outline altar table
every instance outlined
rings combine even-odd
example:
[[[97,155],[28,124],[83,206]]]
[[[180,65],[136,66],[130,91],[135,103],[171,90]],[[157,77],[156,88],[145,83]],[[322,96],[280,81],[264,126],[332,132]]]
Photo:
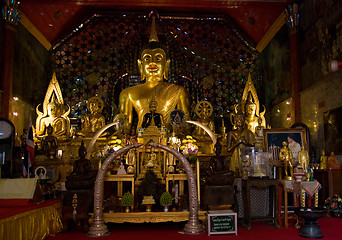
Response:
[[[246,180],[242,180],[243,205],[245,222],[244,223],[245,227],[249,230],[251,229],[251,223],[252,219],[251,214],[251,198],[250,193],[252,188],[265,188],[269,190],[269,203],[268,201],[269,209],[269,214],[265,217],[253,217],[253,220],[261,220],[272,221],[275,227],[279,229],[278,217],[279,219],[279,212],[278,208],[279,200],[278,202],[279,196],[279,192],[278,190],[281,183],[278,179],[265,179],[251,178]]]
[[[312,206],[312,200],[314,197],[314,207],[318,207],[318,192],[321,188],[321,184],[317,181],[304,181],[298,182],[293,180],[291,181],[283,180],[284,196],[284,224],[286,229],[288,226],[288,192],[294,192],[296,197],[296,201],[295,206],[298,207],[306,207],[307,204],[309,208]],[[298,226],[298,220],[296,226],[297,228]]]

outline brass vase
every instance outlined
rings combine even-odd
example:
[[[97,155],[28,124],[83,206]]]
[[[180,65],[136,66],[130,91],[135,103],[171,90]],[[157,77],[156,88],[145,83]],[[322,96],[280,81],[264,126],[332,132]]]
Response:
[[[152,210],[152,204],[145,204],[146,208],[146,212],[151,212]]]
[[[131,212],[130,211],[130,206],[126,206],[125,211],[127,213]]]

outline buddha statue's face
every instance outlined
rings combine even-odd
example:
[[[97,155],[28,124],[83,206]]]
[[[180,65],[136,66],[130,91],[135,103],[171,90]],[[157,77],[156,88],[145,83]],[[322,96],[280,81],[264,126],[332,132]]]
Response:
[[[237,114],[235,120],[235,124],[238,128],[242,128],[244,125],[245,120],[245,116],[242,114]]]
[[[89,105],[89,109],[91,114],[95,114],[98,113],[99,109],[99,106],[97,102],[91,102]]]
[[[254,104],[248,104],[250,105],[246,105],[246,115],[249,116],[255,116],[256,110],[256,105]]]
[[[53,103],[49,103],[47,106],[48,117],[49,116],[55,117],[57,116],[58,108],[57,110],[57,105]]]
[[[147,81],[153,81],[157,80],[158,81],[163,80],[163,75],[165,78],[165,73],[167,72],[169,65],[169,60],[166,59],[166,56],[165,51],[159,48],[155,48],[157,49],[145,49],[142,53],[141,58],[138,62],[142,77],[144,79],[146,78]]]

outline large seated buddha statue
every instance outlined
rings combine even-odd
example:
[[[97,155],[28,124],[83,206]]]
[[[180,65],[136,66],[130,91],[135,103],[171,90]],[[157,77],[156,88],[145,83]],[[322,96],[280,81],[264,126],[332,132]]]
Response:
[[[70,120],[68,117],[70,110],[65,111],[64,107],[64,103],[59,85],[56,78],[54,73],[52,79],[47,90],[43,104],[43,113],[39,109],[40,104],[37,106],[36,111],[38,116],[36,120],[36,128],[35,137],[41,138],[47,135],[47,128],[50,124],[53,129],[53,136],[57,137],[58,141],[64,141],[69,139],[70,131]]]
[[[188,92],[184,87],[164,81],[164,79],[167,81],[170,62],[158,39],[155,29],[155,21],[153,16],[152,21],[151,33],[148,45],[144,47],[142,52],[141,57],[138,61],[138,66],[140,70],[142,80],[145,80],[145,83],[124,89],[120,94],[119,101],[119,109],[120,113],[114,118],[114,121],[123,116],[127,116],[127,122],[121,126],[125,126],[125,133],[129,135],[133,120],[133,110],[137,112],[138,120],[137,129],[141,128],[145,114],[150,112],[149,106],[151,101],[154,100],[158,103],[155,112],[161,114],[163,120],[166,128],[169,130],[171,129],[170,122],[170,114],[173,110],[178,109],[182,110],[188,119],[189,115],[190,100]]]

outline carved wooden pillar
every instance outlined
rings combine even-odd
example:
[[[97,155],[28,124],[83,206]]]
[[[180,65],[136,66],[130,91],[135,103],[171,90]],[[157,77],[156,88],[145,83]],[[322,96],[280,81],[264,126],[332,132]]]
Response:
[[[2,91],[0,111],[0,117],[8,119],[11,109],[13,82],[14,49],[15,33],[16,32],[15,27],[20,19],[20,14],[19,10],[20,4],[17,0],[13,0],[11,1],[4,1],[2,8],[2,37],[2,44],[0,74],[0,90]]]
[[[289,6],[287,10],[287,21],[289,28],[290,32],[289,37],[290,59],[291,78],[292,94],[292,106],[294,115],[292,118],[292,124],[296,123],[301,122],[301,105],[300,101],[301,81],[300,57],[299,52],[299,44],[298,23],[299,15],[298,10],[298,6],[295,2],[295,4]]]

